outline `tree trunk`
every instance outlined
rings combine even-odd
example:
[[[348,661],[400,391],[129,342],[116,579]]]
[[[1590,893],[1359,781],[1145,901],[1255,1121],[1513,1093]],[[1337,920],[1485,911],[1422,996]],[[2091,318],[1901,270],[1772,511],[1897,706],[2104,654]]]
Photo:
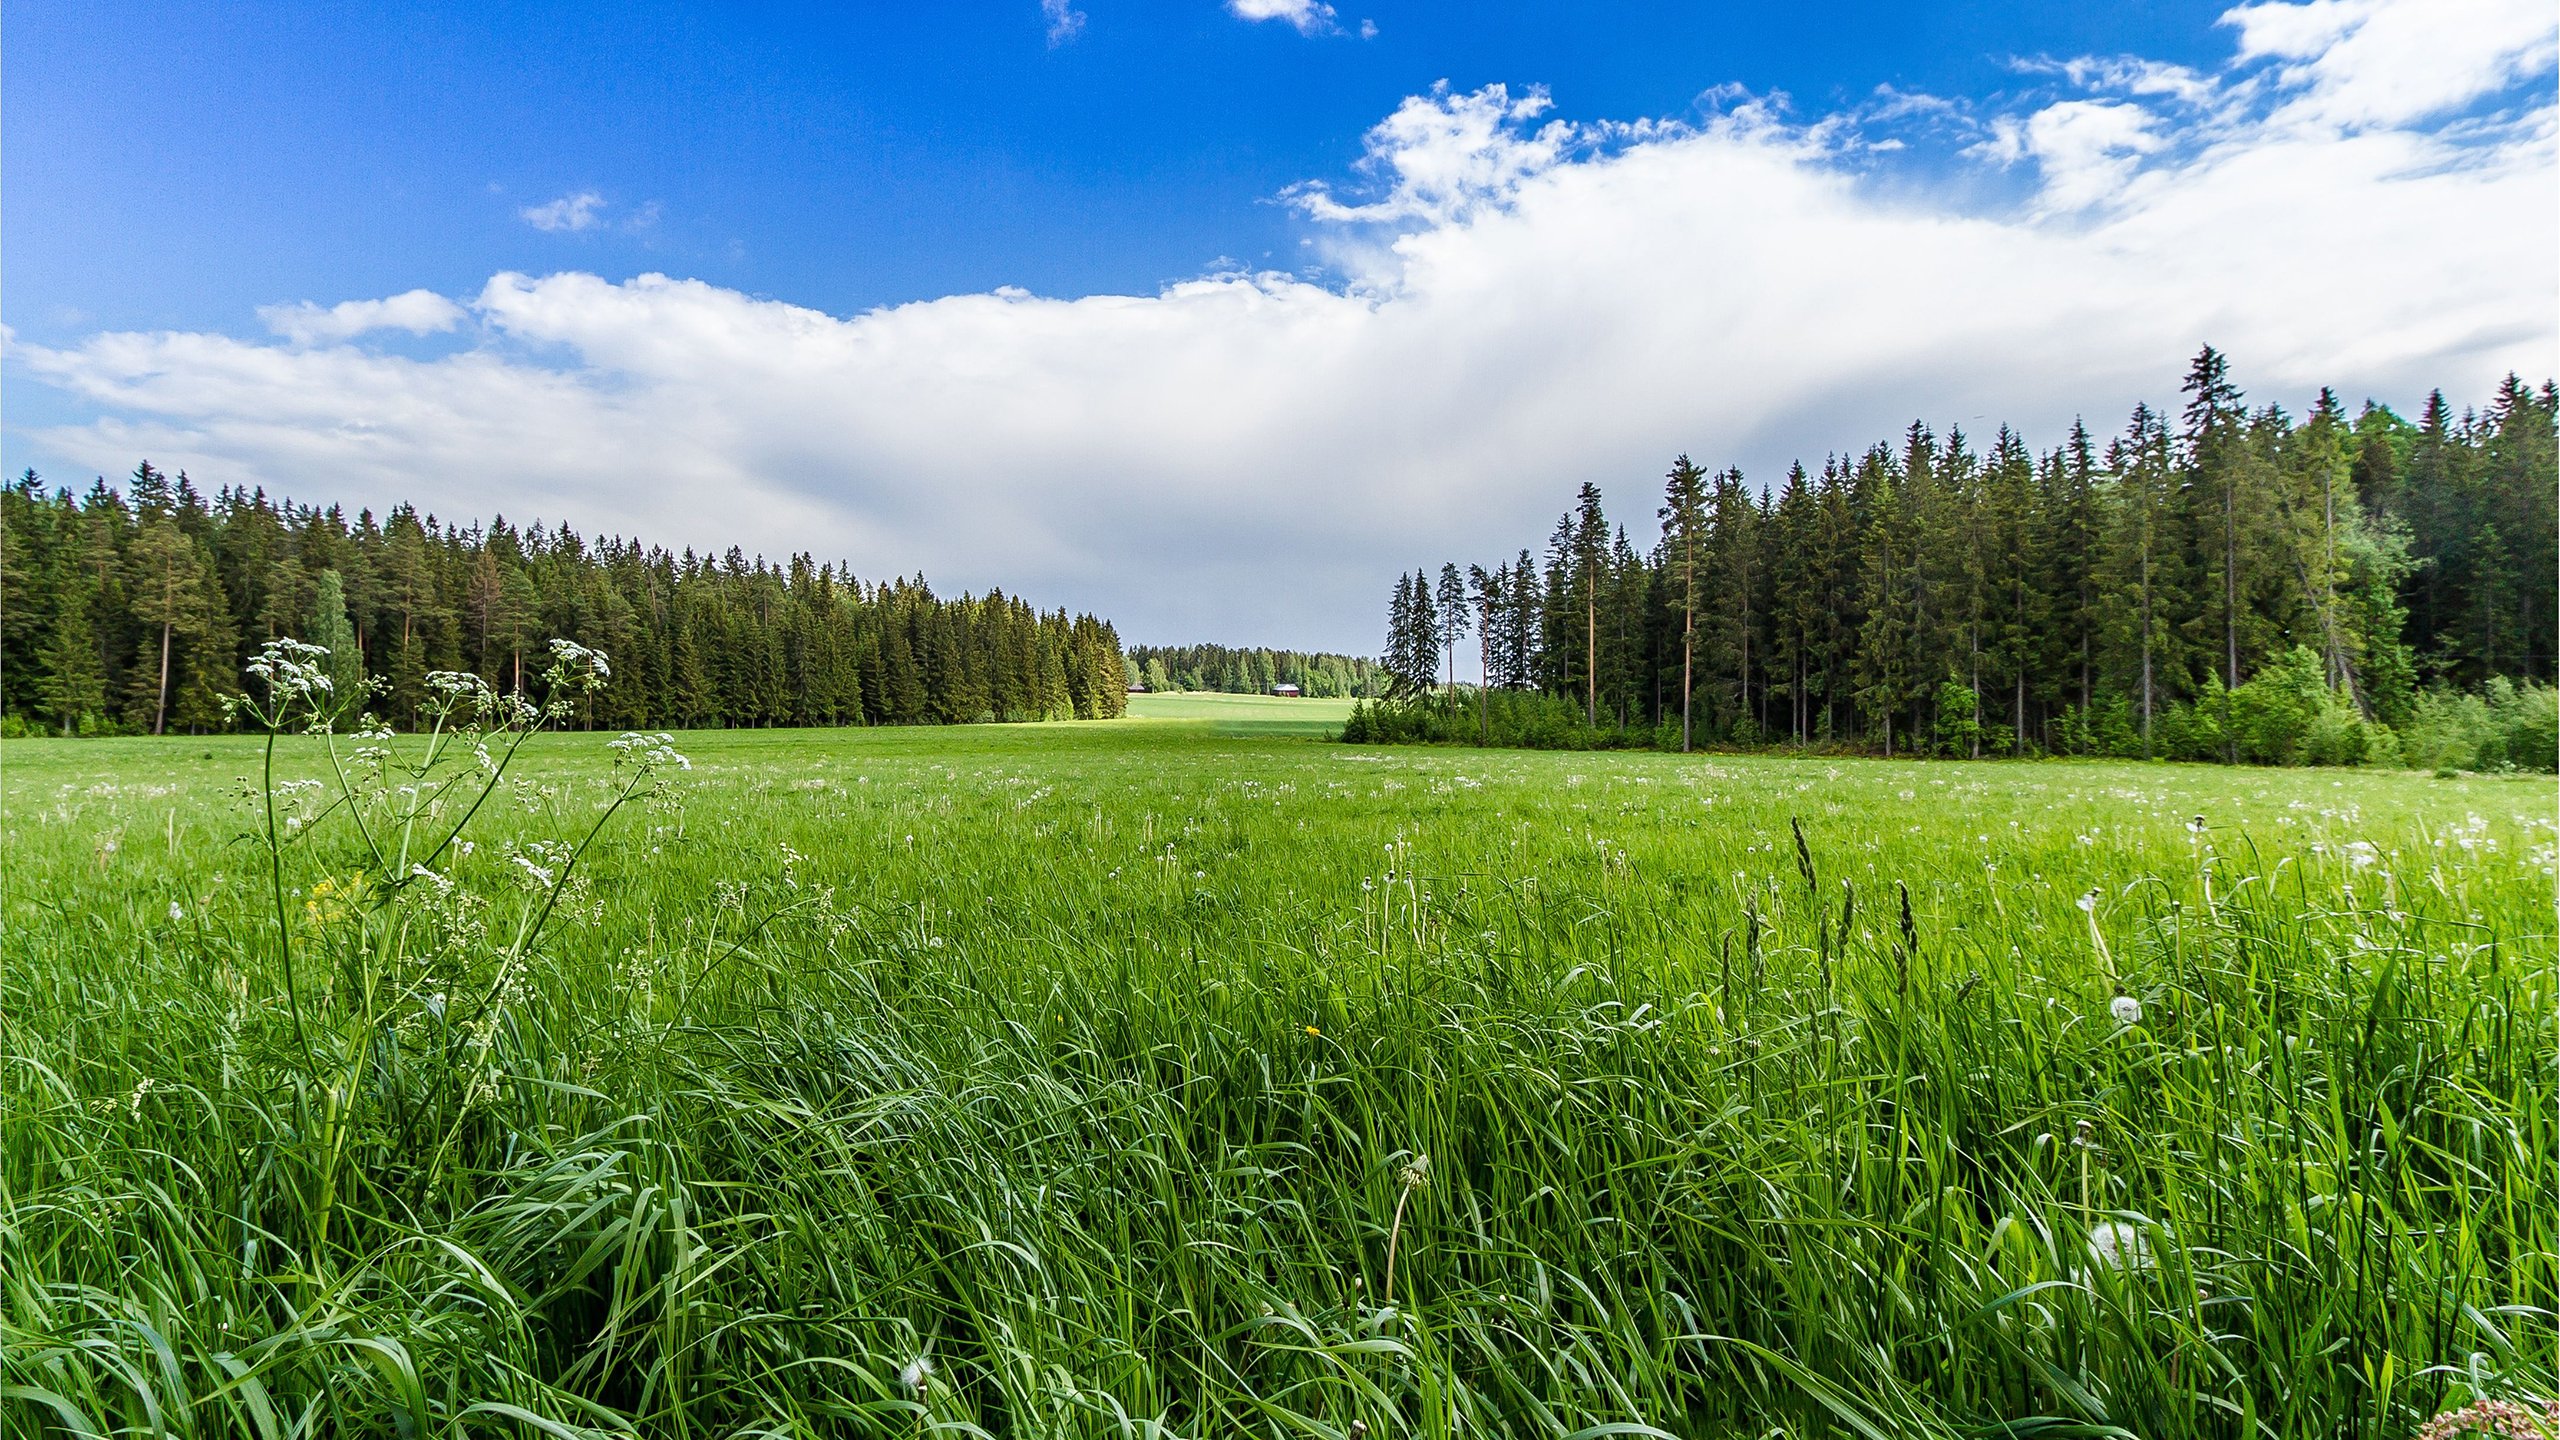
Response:
[[[1597,576],[1595,571],[1588,583],[1586,606],[1586,651],[1587,725],[1596,730],[1596,684],[1597,662],[1596,637],[1596,596]]]
[[[172,623],[164,621],[163,626],[153,735],[164,735],[171,657]]]
[[[1687,754],[1692,747],[1691,695],[1694,689],[1693,672],[1693,646],[1694,610],[1693,605],[1684,609],[1683,660],[1682,751]]]
[[[2227,651],[2226,690],[2236,690],[2239,686],[2237,636],[2236,525],[2234,486],[2226,485],[2226,630]]]
[[[1970,666],[1970,686],[1973,696],[1973,731],[1970,743],[1969,758],[1978,760],[1981,756],[1982,701],[1979,668],[1980,653],[1977,645]]]
[[[2142,561],[2140,617],[2142,628],[2141,686],[2142,690],[2142,731],[2144,759],[2152,758],[2151,739],[2154,702],[2153,685],[2153,639],[2147,546]]]

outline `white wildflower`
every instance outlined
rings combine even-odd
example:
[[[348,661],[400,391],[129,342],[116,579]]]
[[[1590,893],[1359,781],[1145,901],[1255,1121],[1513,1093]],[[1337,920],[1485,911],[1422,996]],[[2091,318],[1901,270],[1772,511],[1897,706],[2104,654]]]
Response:
[[[929,1357],[919,1356],[901,1368],[898,1379],[902,1385],[921,1398],[929,1386],[934,1369]]]
[[[329,653],[326,648],[283,637],[266,642],[244,668],[246,673],[265,682],[276,719],[280,719],[284,708],[295,701],[316,701],[332,692],[332,680],[320,666]]]
[[[2109,1012],[2120,1026],[2129,1027],[2139,1024],[2142,1020],[2143,1008],[2139,999],[2130,995],[2118,995],[2110,1003]]]
[[[631,732],[607,743],[616,765],[630,764],[645,774],[664,768],[690,770],[689,759],[672,748],[672,735],[665,733],[648,734]]]

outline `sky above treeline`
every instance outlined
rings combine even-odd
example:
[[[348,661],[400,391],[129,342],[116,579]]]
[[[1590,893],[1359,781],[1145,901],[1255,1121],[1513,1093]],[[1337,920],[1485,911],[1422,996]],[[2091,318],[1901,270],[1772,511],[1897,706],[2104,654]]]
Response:
[[[0,461],[79,488],[137,462],[313,501],[567,523],[680,548],[798,553],[1111,615],[1127,638],[1373,651],[1393,575],[1418,565],[1498,559],[1594,480],[1644,545],[1663,471],[1677,452],[1762,482],[1925,421],[2052,443],[2078,414],[2104,434],[2141,398],[2166,405],[2197,346],[2222,346],[2252,398],[2302,410],[2321,384],[2410,409],[2434,386],[2474,402],[2510,369],[2538,382],[2560,369],[2560,118],[2554,107],[2555,15],[2546,0],[2318,0],[2262,3],[1471,6],[1300,0],[1025,0],[957,6],[192,6],[22,0],[8,12]]]

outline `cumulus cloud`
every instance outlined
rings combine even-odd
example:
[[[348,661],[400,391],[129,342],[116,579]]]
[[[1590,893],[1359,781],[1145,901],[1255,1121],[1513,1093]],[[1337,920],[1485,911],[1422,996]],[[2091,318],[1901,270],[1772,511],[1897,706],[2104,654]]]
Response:
[[[1556,122],[1534,130],[1529,124],[1553,105],[1542,86],[1516,97],[1498,83],[1467,94],[1453,94],[1444,81],[1428,95],[1408,97],[1390,117],[1368,131],[1359,168],[1372,187],[1384,190],[1373,199],[1344,204],[1326,182],[1309,182],[1293,188],[1287,197],[1301,211],[1320,222],[1451,224],[1489,205],[1506,204],[1523,181],[1554,166],[1578,142],[1576,128]]]
[[[360,335],[385,330],[398,330],[417,335],[452,331],[465,317],[465,312],[450,299],[422,288],[381,299],[347,301],[325,308],[309,302],[263,307],[257,312],[270,331],[297,345],[342,342]]]
[[[606,201],[598,192],[587,190],[564,196],[542,204],[523,208],[519,212],[521,218],[536,229],[548,233],[585,231],[599,224]]]
[[[207,478],[357,504],[413,497],[448,515],[545,516],[665,542],[847,558],[867,577],[923,570],[948,587],[1004,587],[1113,615],[1131,639],[1207,638],[1372,649],[1387,578],[1418,563],[1494,558],[1538,537],[1581,480],[1597,481],[1637,532],[1675,452],[1772,480],[1788,460],[1897,433],[1910,419],[2013,424],[2048,443],[2079,413],[2110,429],[2137,398],[2165,401],[2198,344],[2222,345],[2255,396],[2301,405],[2320,383],[2406,405],[2434,386],[2479,397],[2507,370],[2549,375],[2560,278],[2554,107],[2545,93],[2476,92],[2464,111],[2370,100],[2370,75],[2257,18],[2235,23],[2235,54],[2192,99],[2106,66],[1996,115],[1924,106],[1983,149],[1960,172],[2006,154],[2031,193],[1993,205],[1944,197],[1997,190],[1883,173],[1854,116],[1791,121],[1748,99],[1698,123],[1567,124],[1535,89],[1434,90],[1382,121],[1352,182],[1290,192],[1331,276],[1223,272],[1140,296],[957,295],[842,317],[668,276],[500,275],[459,305],[476,323],[451,353],[429,358],[322,340],[313,306],[281,344],[200,333],[105,333],[63,348],[16,346],[16,362],[96,417],[40,432],[53,454],[109,474],[142,457]],[[2530,79],[2540,39],[2521,33],[2489,61],[2467,36],[2443,42]],[[2371,7],[2352,23],[2315,14],[2337,46],[2391,17]]]
[[[1229,13],[1248,22],[1276,20],[1289,24],[1301,34],[1310,36],[1330,33],[1336,28],[1334,8],[1320,0],[1228,0]],[[1364,39],[1375,33],[1364,23]]]

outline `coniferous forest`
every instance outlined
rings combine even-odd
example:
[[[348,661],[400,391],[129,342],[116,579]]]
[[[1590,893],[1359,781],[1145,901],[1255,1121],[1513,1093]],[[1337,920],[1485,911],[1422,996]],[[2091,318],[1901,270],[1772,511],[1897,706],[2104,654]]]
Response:
[[[2353,414],[2325,389],[2305,417],[2246,401],[2221,354],[2207,347],[2191,365],[2176,414],[2139,406],[2122,432],[2102,439],[2079,425],[2041,454],[2004,426],[1986,441],[1915,422],[1903,436],[1760,488],[1679,457],[1638,544],[1587,483],[1540,553],[1401,577],[1391,605],[1387,655],[1393,701],[1358,713],[1347,737],[1557,745],[1826,744],[1896,755],[2082,754],[2282,763],[2405,763],[2551,770],[2554,762],[2555,428],[2560,392],[2508,378],[2483,408],[2459,411],[2438,391],[2415,422],[2370,402]],[[1459,694],[1460,655],[1488,681],[1479,694]]]
[[[172,479],[144,462],[121,491],[99,480],[84,496],[46,490],[32,470],[0,493],[0,718],[14,733],[197,733],[226,728],[222,697],[240,690],[243,660],[268,639],[289,637],[328,647],[341,686],[371,674],[384,683],[373,710],[397,726],[415,720],[434,671],[473,671],[501,692],[519,690],[546,664],[545,642],[564,637],[606,653],[614,676],[583,719],[602,728],[807,726],[1112,717],[1125,708],[1124,666],[1113,626],[1092,616],[1040,611],[1012,595],[938,597],[920,577],[871,584],[803,555],[778,568],[733,548],[717,559],[541,526],[447,526],[402,504],[380,521],[225,487],[208,503],[183,473]]]
[[[1235,694],[1266,694],[1274,685],[1297,685],[1306,697],[1353,698],[1382,695],[1387,675],[1377,662],[1366,657],[1327,653],[1201,644],[1184,646],[1131,646],[1126,653],[1132,682],[1152,691],[1199,691]]]

